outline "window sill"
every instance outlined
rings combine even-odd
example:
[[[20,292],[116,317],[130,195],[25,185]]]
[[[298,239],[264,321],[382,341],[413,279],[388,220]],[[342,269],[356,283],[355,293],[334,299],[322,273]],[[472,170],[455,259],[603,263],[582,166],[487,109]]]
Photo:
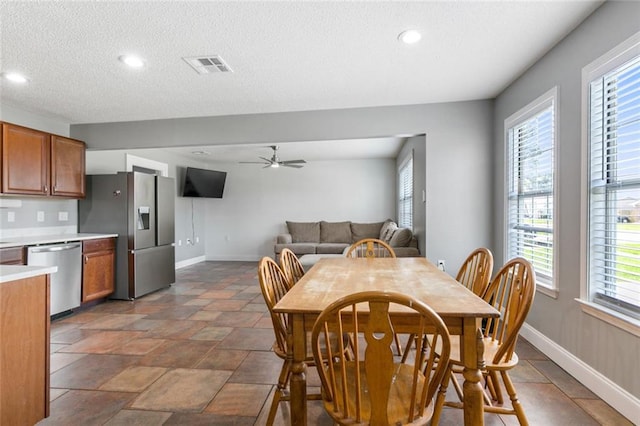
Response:
[[[547,284],[543,282],[538,281],[537,285],[536,286],[536,291],[554,299],[558,299],[558,294],[559,292],[557,288],[554,288]]]
[[[575,300],[579,303],[583,312],[610,324],[627,332],[635,336],[640,337],[640,321],[637,320],[624,315],[620,313],[597,304],[576,298]]]

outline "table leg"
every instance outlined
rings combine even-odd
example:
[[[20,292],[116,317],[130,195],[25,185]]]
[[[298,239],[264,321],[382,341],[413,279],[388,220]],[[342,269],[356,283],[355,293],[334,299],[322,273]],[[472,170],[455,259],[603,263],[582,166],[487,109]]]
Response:
[[[292,364],[290,384],[291,421],[293,426],[306,426],[307,422],[306,401],[306,365],[304,361],[306,357],[306,335],[303,315],[289,314],[289,323],[288,344],[289,350],[287,356],[292,358]]]
[[[480,330],[480,319],[472,318],[464,318],[462,342],[463,346],[463,358],[464,368],[463,375],[465,380],[463,384],[464,404],[464,425],[469,426],[484,425],[484,407],[483,392],[481,384],[482,377],[481,370],[484,364],[483,357],[483,351],[482,334]]]

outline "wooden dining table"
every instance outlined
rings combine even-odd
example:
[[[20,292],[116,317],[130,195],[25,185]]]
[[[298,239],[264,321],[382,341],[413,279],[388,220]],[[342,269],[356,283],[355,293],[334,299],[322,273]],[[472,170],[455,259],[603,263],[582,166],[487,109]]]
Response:
[[[306,398],[306,373],[307,335],[321,311],[335,300],[354,293],[371,290],[400,292],[415,297],[432,307],[442,318],[452,336],[458,335],[460,339],[461,355],[464,366],[464,425],[484,425],[484,404],[481,384],[483,364],[483,347],[480,329],[482,318],[499,317],[500,313],[425,258],[411,258],[380,258],[376,259],[326,258],[317,262],[274,307],[275,312],[288,314],[289,319],[287,356],[292,362],[290,392],[291,423],[296,426],[307,424]],[[390,311],[395,331],[401,333],[411,333],[414,321],[406,321],[406,312],[397,314],[398,323],[394,322],[394,311]]]

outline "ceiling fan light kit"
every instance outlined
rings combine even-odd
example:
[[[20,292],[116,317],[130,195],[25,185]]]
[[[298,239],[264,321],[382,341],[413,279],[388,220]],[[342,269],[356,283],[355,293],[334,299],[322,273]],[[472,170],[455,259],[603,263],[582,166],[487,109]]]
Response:
[[[262,164],[265,166],[262,168],[277,168],[282,167],[301,168],[304,166],[301,164],[306,164],[306,161],[301,159],[284,161],[280,160],[277,154],[278,147],[277,145],[273,145],[269,147],[273,150],[272,158],[258,157],[264,161],[256,162],[250,162],[244,161],[239,163],[246,164]]]

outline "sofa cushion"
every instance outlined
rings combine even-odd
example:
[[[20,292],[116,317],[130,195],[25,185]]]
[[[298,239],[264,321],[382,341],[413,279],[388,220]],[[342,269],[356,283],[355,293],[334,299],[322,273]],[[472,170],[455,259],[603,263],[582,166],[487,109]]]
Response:
[[[396,255],[396,257],[420,257],[420,253],[417,247],[393,247],[394,251]]]
[[[381,228],[380,233],[379,239],[387,243],[389,243],[396,229],[398,229],[397,224],[394,222],[389,220],[385,222]]]
[[[352,238],[351,242],[354,243],[363,239],[368,238],[379,238],[381,229],[385,222],[369,223],[355,223],[351,222],[351,232]]]
[[[292,239],[291,234],[285,233],[287,234],[278,234],[276,237],[276,244],[289,244],[293,243]]]
[[[407,228],[397,228],[393,234],[389,242],[392,247],[404,247],[408,246],[413,236],[412,231]]]
[[[298,256],[306,254],[316,254],[316,249],[317,243],[292,243],[290,244],[275,244],[275,253],[280,254],[284,248],[289,248],[292,252]]]
[[[352,240],[350,222],[332,222],[320,221],[320,243],[343,243],[350,244]]]
[[[291,234],[293,243],[320,243],[320,222],[292,222],[288,221],[286,222],[289,233]]]
[[[316,254],[342,254],[345,249],[350,246],[350,244],[342,243],[319,243],[316,247]]]

